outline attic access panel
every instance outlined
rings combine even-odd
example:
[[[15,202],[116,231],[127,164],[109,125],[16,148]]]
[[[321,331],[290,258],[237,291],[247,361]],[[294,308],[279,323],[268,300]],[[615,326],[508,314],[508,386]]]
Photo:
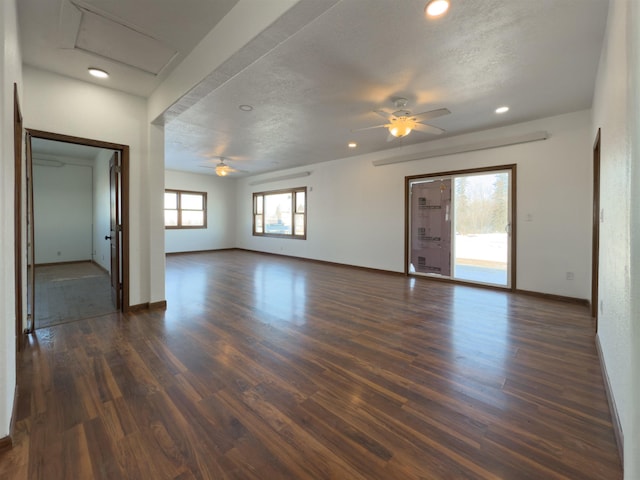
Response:
[[[82,17],[75,44],[75,48],[130,66],[157,76],[162,70],[177,54],[176,50],[149,36],[134,29],[100,15],[82,9]]]

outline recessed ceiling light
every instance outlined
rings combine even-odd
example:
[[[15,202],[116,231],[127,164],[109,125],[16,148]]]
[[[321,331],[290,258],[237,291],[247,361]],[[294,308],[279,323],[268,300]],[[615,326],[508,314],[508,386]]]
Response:
[[[248,112],[253,110],[253,106],[245,104],[241,105],[238,108],[243,111]]]
[[[430,0],[425,7],[425,11],[428,17],[437,17],[442,15],[448,10],[449,6],[449,0]]]
[[[348,147],[351,148],[355,148],[357,147],[357,143],[353,142],[349,142],[351,143],[348,143]]]
[[[495,111],[496,114],[502,114],[507,112],[508,110],[509,112],[509,107],[507,106],[504,106],[497,108]]]
[[[106,71],[96,68],[92,67],[88,69],[88,70],[91,75],[97,78],[101,78],[104,79],[109,77],[109,75]]]

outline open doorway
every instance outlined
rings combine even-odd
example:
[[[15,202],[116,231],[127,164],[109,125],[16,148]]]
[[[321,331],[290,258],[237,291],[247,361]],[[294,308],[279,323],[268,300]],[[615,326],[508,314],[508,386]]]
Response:
[[[27,224],[31,231],[27,236],[32,239],[28,247],[29,284],[27,290],[31,302],[29,330],[111,313],[128,308],[128,228],[126,212],[127,194],[128,147],[120,145],[37,131],[27,130],[27,198],[31,200]]]
[[[407,274],[424,275],[507,288],[513,288],[513,257],[514,237],[512,229],[515,165],[509,166],[407,177]]]

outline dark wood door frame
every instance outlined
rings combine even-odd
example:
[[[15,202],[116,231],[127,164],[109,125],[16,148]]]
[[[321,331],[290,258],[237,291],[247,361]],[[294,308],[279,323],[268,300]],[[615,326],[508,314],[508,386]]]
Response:
[[[601,129],[599,128],[597,132],[593,147],[593,214],[592,245],[592,281],[591,304],[591,314],[594,320],[596,334],[598,330],[598,309],[599,297],[598,293],[599,287],[599,263],[600,211],[600,160],[601,138]]]
[[[122,227],[121,238],[121,258],[122,298],[121,311],[125,312],[129,311],[130,307],[129,254],[129,237],[130,233],[129,226],[129,146],[127,145],[49,132],[41,131],[27,128],[27,132],[34,138],[38,138],[56,141],[90,146],[118,151],[120,152],[121,168],[121,223]]]
[[[33,163],[31,145],[31,137],[28,130],[25,135],[25,162],[26,206],[26,215],[22,218],[26,218],[26,232],[27,236],[26,241],[27,277],[26,300],[27,328],[24,330],[28,333],[32,333],[34,329],[34,322],[35,314],[34,305],[35,283],[35,254],[34,243],[35,235],[34,231],[33,184]]]
[[[22,269],[23,259],[22,226],[23,228],[23,211],[22,206],[23,184],[22,169],[23,171],[22,149],[23,123],[18,95],[17,84],[14,83],[14,173],[15,177],[14,190],[14,225],[15,235],[14,253],[15,285],[15,324],[16,346],[16,354],[22,350],[24,341],[23,328],[24,330],[23,319],[24,308],[23,299],[23,273]]]

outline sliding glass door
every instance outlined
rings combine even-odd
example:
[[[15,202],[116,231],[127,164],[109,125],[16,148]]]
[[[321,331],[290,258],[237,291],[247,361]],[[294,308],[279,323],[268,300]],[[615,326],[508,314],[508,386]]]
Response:
[[[513,181],[515,166],[495,168],[407,178],[408,208],[408,260],[407,271],[412,274],[434,276],[505,287],[511,287],[512,213]]]

